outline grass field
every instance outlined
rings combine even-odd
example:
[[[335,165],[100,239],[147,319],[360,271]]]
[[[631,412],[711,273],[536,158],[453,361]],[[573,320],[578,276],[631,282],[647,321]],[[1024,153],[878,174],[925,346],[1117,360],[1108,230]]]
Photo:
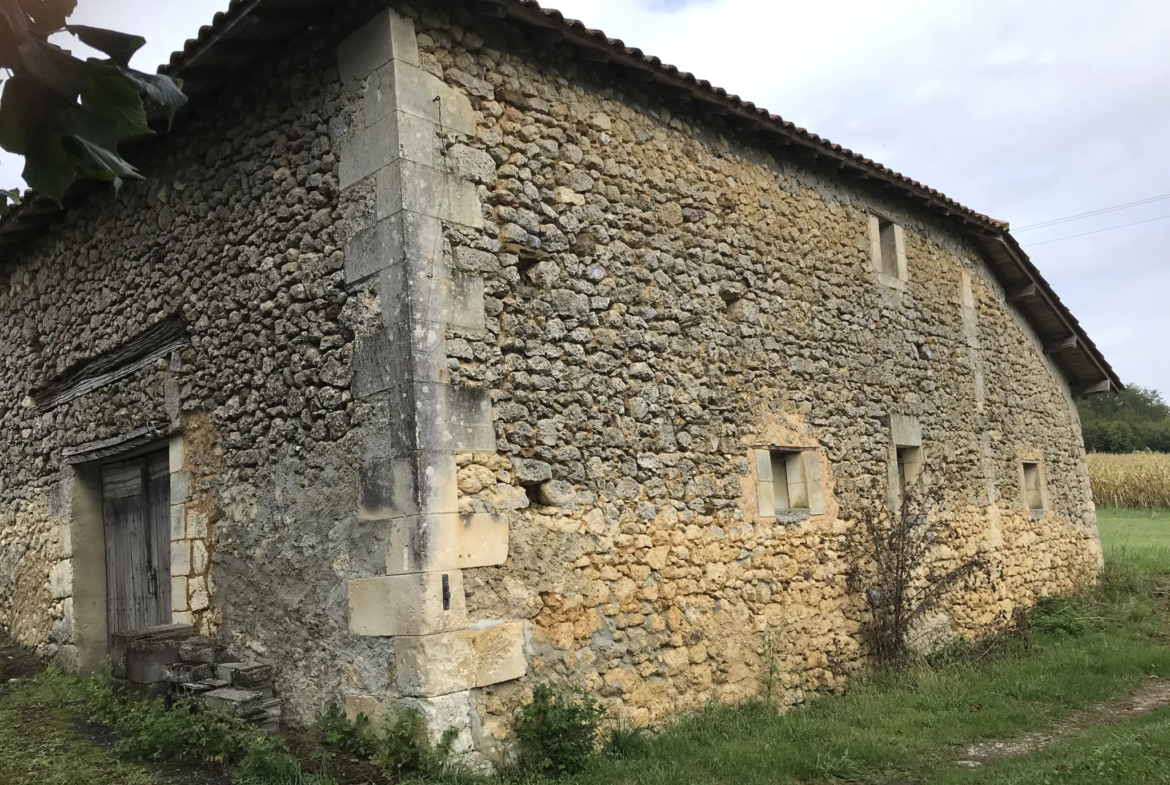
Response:
[[[157,781],[150,770],[142,765],[117,759],[108,749],[87,742],[80,737],[76,723],[79,715],[72,696],[63,694],[47,682],[35,683],[28,678],[41,669],[26,653],[0,640],[0,783],[7,785],[89,785],[93,783],[110,783],[120,785],[149,785]]]
[[[625,759],[601,757],[583,775],[560,781],[583,785],[830,784],[848,782],[882,785],[916,783],[1030,785],[1035,784],[1170,783],[1170,710],[1098,728],[1036,752],[973,771],[954,765],[968,743],[1007,738],[1046,727],[1084,707],[1131,692],[1153,677],[1170,680],[1170,512],[1102,510],[1098,513],[1107,566],[1104,584],[1081,598],[1057,604],[1034,617],[1031,634],[1006,636],[901,674],[855,681],[846,696],[822,698],[781,716],[763,704],[733,708],[716,708],[682,719],[644,742],[640,753]],[[59,680],[22,681],[0,685],[0,783],[67,785],[90,782],[117,785],[175,782],[150,764],[119,757],[110,747],[92,743],[78,731],[84,709]],[[274,779],[270,785],[286,785],[305,780]],[[369,780],[338,778],[347,785]],[[331,779],[317,776],[315,783],[330,785]],[[1043,623],[1059,613],[1059,625]]]
[[[1170,510],[1138,510],[1102,508],[1098,510],[1098,523],[1103,548],[1108,562],[1123,563],[1145,571],[1170,573]]]

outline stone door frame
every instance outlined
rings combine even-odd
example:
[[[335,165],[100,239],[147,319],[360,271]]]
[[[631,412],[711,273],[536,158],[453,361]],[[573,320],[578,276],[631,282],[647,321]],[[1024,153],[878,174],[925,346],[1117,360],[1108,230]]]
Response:
[[[186,575],[187,566],[176,562],[175,540],[184,541],[185,503],[189,496],[190,474],[184,470],[185,456],[183,437],[180,431],[164,432],[151,425],[114,438],[64,451],[63,477],[58,486],[58,498],[64,502],[68,544],[64,551],[66,557],[53,566],[50,577],[54,597],[65,604],[66,627],[71,629],[71,639],[62,642],[57,662],[67,669],[88,673],[99,669],[109,658],[107,612],[106,549],[101,470],[103,465],[166,449],[169,455],[172,548],[169,555],[172,577]],[[181,597],[172,597],[172,623],[190,622],[190,613],[173,610],[181,603],[185,605],[187,598],[185,585]]]

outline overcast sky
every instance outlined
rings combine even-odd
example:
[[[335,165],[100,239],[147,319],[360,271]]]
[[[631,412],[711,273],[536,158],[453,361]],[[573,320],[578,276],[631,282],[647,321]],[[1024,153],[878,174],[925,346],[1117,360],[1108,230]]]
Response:
[[[971,208],[1021,227],[1121,204],[1170,194],[1170,5],[1161,0],[883,0],[820,0],[815,4],[772,0],[550,0],[544,3],[761,105],[783,117],[941,191]],[[1155,388],[1170,396],[1170,265],[1166,264],[1170,230],[1170,198],[1048,228],[1018,233],[1016,237],[1126,382]],[[194,0],[162,4],[155,0],[81,0],[73,21],[142,33],[150,42],[134,64],[151,72],[228,1]],[[0,158],[0,185],[17,184],[21,162]],[[1046,241],[1142,221],[1139,225],[1053,242]]]

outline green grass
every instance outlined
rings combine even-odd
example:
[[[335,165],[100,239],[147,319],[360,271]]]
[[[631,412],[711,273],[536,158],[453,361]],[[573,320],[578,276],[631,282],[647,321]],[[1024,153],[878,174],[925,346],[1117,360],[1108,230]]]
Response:
[[[82,679],[50,668],[34,677],[6,683],[0,693],[0,782],[4,785],[158,785],[175,782],[193,785],[223,782],[224,766],[230,767],[232,785],[338,785],[328,774],[308,774],[288,752],[283,737],[269,737],[238,719],[207,712],[193,713],[181,703],[169,710],[162,701],[131,700],[113,693],[106,678]],[[1,660],[6,647],[0,647]]]
[[[1147,601],[1127,599],[1111,609],[1118,623],[1075,639],[1039,635],[1029,651],[1014,652],[984,664],[956,663],[931,670],[921,669],[906,675],[857,683],[845,697],[821,699],[804,709],[779,716],[765,708],[715,709],[681,722],[654,739],[650,755],[642,760],[603,762],[577,783],[744,783],[817,782],[831,776],[880,778],[922,776],[946,764],[962,746],[981,739],[1009,737],[1049,724],[1076,709],[1135,689],[1146,676],[1170,677],[1170,651],[1150,638],[1167,632],[1165,620],[1154,615]]]
[[[147,785],[158,782],[152,771],[141,765],[117,759],[109,749],[93,744],[81,737],[75,724],[83,714],[82,698],[72,690],[62,690],[60,684],[51,680],[42,680],[11,683],[0,695],[0,783],[7,785]]]
[[[1107,561],[1121,561],[1148,572],[1170,572],[1170,510],[1125,510],[1105,508],[1098,510],[1098,525]]]
[[[951,770],[942,772],[932,782],[942,785],[1124,785],[1170,783],[1170,710],[1162,710],[1150,716],[1115,725],[1098,727],[1081,736],[988,769],[975,771]]]

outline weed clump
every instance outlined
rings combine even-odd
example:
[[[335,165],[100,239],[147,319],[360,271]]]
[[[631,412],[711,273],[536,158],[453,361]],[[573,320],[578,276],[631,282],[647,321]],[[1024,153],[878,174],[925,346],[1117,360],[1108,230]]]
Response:
[[[1099,628],[1103,619],[1097,615],[1082,597],[1042,598],[1031,611],[1027,624],[1035,632],[1063,637],[1080,637]]]
[[[377,752],[376,737],[367,716],[359,713],[352,722],[337,704],[330,704],[327,709],[316,717],[316,728],[321,744],[329,750],[355,756],[367,760],[372,759]]]
[[[313,774],[304,771],[298,761],[290,753],[284,739],[280,737],[257,734],[247,746],[242,756],[232,768],[232,782],[236,785],[334,785],[333,780],[326,774]]]
[[[649,754],[651,747],[651,741],[649,733],[643,728],[635,727],[624,724],[618,724],[611,728],[606,737],[603,748],[603,754],[608,757],[621,760],[633,760],[643,758]]]
[[[448,727],[437,744],[432,742],[423,717],[417,709],[407,708],[388,712],[379,732],[364,714],[359,714],[351,721],[335,703],[317,717],[316,725],[322,744],[329,750],[349,754],[376,764],[392,782],[413,778],[430,779],[455,772],[451,758],[454,743],[458,735],[458,729]]]
[[[281,736],[269,736],[233,716],[204,710],[185,699],[168,704],[164,700],[140,701],[114,693],[107,673],[84,681],[50,669],[43,678],[50,693],[81,693],[90,721],[114,730],[118,738],[115,751],[128,758],[150,762],[200,763],[219,762],[229,766],[234,783],[241,785],[330,785],[333,781],[327,773],[306,773]],[[412,778],[431,779],[454,772],[448,761],[458,731],[449,728],[437,744],[432,743],[421,714],[417,710],[405,709],[388,714],[380,732],[363,714],[350,721],[338,706],[332,705],[316,718],[317,739],[326,760],[339,752],[368,761],[381,768],[388,779],[397,782]]]
[[[424,719],[416,709],[406,709],[387,716],[383,733],[375,741],[376,752],[373,760],[389,776],[398,781],[412,776],[427,778],[439,776],[447,770],[453,745],[458,733],[457,728],[447,728],[437,744],[432,744]]]
[[[573,774],[583,771],[594,753],[599,729],[606,712],[590,694],[576,688],[555,688],[548,685],[539,685],[534,688],[532,703],[521,708],[515,719],[514,728],[519,748],[519,764],[522,769],[552,774]]]
[[[107,672],[83,681],[50,669],[42,678],[64,690],[79,690],[91,722],[110,728],[117,734],[116,752],[127,758],[155,763],[168,762],[191,764],[214,762],[223,763],[231,769],[234,782],[240,785],[267,785],[271,783],[295,783],[299,785],[329,785],[328,777],[306,773],[290,752],[283,738],[266,734],[236,717],[217,712],[203,710],[189,701],[181,700],[169,704],[162,699],[144,701],[117,694],[112,688]]]

